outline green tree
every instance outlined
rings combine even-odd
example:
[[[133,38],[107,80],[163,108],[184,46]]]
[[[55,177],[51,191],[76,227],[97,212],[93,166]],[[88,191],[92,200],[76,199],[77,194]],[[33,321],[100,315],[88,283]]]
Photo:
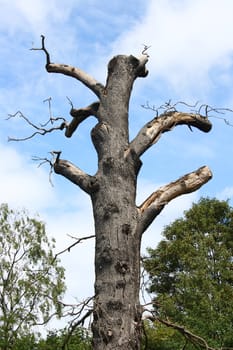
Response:
[[[30,218],[25,211],[19,212],[9,209],[7,203],[0,206],[0,350],[12,349],[17,338],[24,336],[29,332],[32,326],[41,323],[45,323],[54,315],[61,316],[61,305],[58,300],[63,294],[65,290],[64,277],[64,269],[59,266],[59,262],[55,259],[52,250],[54,247],[54,240],[50,243],[46,235],[44,223],[34,218]]]
[[[185,348],[180,346],[181,344],[185,345],[185,342],[181,334],[176,330],[172,328],[169,328],[157,321],[153,322],[153,323],[145,319],[144,324],[144,335],[142,345],[142,349],[145,350],[172,350],[176,349],[176,350]]]
[[[220,201],[216,199],[202,198],[197,204],[193,204],[192,208],[184,214],[184,218],[178,219],[164,229],[163,235],[165,239],[161,241],[156,249],[148,249],[149,257],[145,261],[145,267],[151,279],[150,292],[155,294],[154,303],[157,314],[161,318],[168,318],[173,322],[183,325],[196,334],[204,338],[211,345],[216,347],[233,346],[233,338],[232,334],[233,324],[233,242],[232,238],[233,226],[233,210],[227,201]]]
[[[73,331],[71,337],[66,337],[69,335],[69,331],[65,328],[60,330],[50,331],[45,339],[39,341],[36,349],[41,350],[91,350],[92,346],[91,345],[91,338],[88,334],[87,330],[86,330],[82,328],[77,328]]]

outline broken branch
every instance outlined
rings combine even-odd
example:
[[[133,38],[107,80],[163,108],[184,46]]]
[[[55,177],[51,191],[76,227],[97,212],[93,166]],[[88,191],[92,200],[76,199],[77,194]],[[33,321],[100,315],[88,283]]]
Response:
[[[181,195],[190,193],[198,189],[212,178],[212,174],[210,170],[207,166],[203,166],[195,171],[185,175],[175,181],[161,187],[156,191],[154,192],[140,205],[138,209],[141,215],[139,223],[139,232],[142,234],[155,218],[171,200]]]
[[[150,147],[158,141],[162,134],[173,129],[176,125],[186,125],[195,127],[204,132],[209,132],[212,126],[208,118],[204,117],[199,114],[190,113],[173,111],[169,111],[164,113],[158,117],[157,116],[149,122],[142,128],[134,139],[130,144],[131,150],[139,157]]]
[[[57,159],[54,165],[54,172],[63,176],[69,180],[73,183],[77,185],[86,192],[90,194],[98,189],[99,185],[96,177],[87,174],[79,168],[70,162],[66,160]]]
[[[73,105],[70,113],[73,118],[71,122],[67,125],[65,133],[65,136],[69,138],[70,137],[71,137],[81,122],[90,116],[96,116],[99,106],[99,102],[95,102],[90,105],[84,108],[76,109],[73,108]]]

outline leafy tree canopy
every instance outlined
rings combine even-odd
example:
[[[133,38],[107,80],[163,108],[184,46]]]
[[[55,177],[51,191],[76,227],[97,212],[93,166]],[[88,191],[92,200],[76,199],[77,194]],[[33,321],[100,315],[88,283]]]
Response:
[[[38,349],[39,350],[90,350],[92,349],[91,342],[91,338],[88,333],[86,329],[82,328],[77,328],[73,331],[71,336],[67,336],[69,335],[69,331],[65,328],[60,330],[50,331],[47,336],[45,340],[40,340],[37,345]]]
[[[144,265],[150,276],[150,292],[154,294],[154,305],[155,311],[159,318],[165,319],[183,326],[206,340],[211,346],[219,348],[223,347],[233,347],[233,338],[232,334],[233,324],[233,210],[227,201],[220,201],[216,199],[202,198],[197,204],[193,204],[192,208],[184,213],[184,218],[178,219],[164,229],[163,234],[164,238],[155,249],[148,249],[149,257],[145,259]]]
[[[66,328],[63,329],[50,331],[49,331],[45,337],[34,333],[29,333],[19,336],[15,341],[12,350],[91,350],[91,338],[86,329],[82,328],[77,328],[73,331],[71,336],[68,337],[70,331]]]
[[[54,315],[61,316],[61,304],[58,299],[63,295],[65,290],[64,277],[64,269],[59,266],[59,262],[54,258],[53,251],[55,240],[50,241],[46,235],[44,223],[34,218],[30,218],[25,211],[19,212],[10,209],[7,204],[0,205],[0,349],[12,349],[17,338],[28,333],[32,326],[41,323],[45,323]]]

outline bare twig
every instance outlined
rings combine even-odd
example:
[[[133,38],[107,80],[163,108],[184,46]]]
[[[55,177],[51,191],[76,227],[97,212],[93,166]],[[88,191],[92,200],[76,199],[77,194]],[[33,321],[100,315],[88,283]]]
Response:
[[[183,101],[178,101],[174,103],[173,104],[171,99],[168,100],[168,101],[158,107],[154,105],[150,105],[148,101],[144,104],[140,105],[145,109],[151,110],[156,113],[156,117],[158,117],[161,112],[165,117],[167,113],[172,112],[177,112],[178,110],[177,106],[183,105],[184,107],[188,107],[190,110],[190,112],[200,115],[205,114],[203,115],[207,118],[214,118],[222,120],[229,126],[233,126],[233,124],[228,120],[226,118],[217,116],[216,114],[221,114],[223,115],[228,112],[233,113],[233,110],[229,108],[223,108],[213,107],[207,104],[202,104],[198,101],[193,104],[189,104]],[[215,112],[212,115],[211,112]]]
[[[153,304],[151,296],[147,291],[148,291],[148,287],[149,281],[147,272],[142,263],[141,272],[141,285],[140,289],[143,302],[144,302],[144,305],[149,305],[146,299],[150,298],[149,299],[151,300],[150,304]],[[141,261],[143,264],[143,257],[141,257]]]
[[[57,257],[67,251],[68,252],[70,252],[71,249],[78,244],[85,240],[90,239],[95,237],[95,235],[89,235],[91,236],[80,237],[82,238],[77,238],[71,237],[75,239],[77,239],[75,240],[77,241],[72,244],[68,246],[68,247],[56,254],[53,260],[53,263],[57,258]]]
[[[61,348],[63,349],[61,350],[65,350],[67,345],[68,344],[71,337],[76,328],[81,325],[82,326],[87,318],[90,317],[93,312],[93,310],[88,310],[84,316],[75,323],[73,324],[64,340]]]
[[[94,295],[93,297],[91,297],[82,302],[79,306],[81,306],[77,312],[76,311],[76,316],[70,323],[67,336],[66,336],[62,345],[62,349],[64,349],[65,350],[67,345],[68,344],[71,337],[76,328],[81,325],[83,328],[85,320],[89,317],[90,317],[93,312],[93,308],[89,306],[90,302],[94,299]],[[87,310],[83,316],[81,317],[82,314],[84,310]]]
[[[50,119],[46,124],[39,126],[34,123],[27,118],[21,111],[18,111],[14,114],[8,114],[8,118],[6,119],[9,119],[17,117],[24,119],[26,122],[28,124],[37,130],[29,136],[22,138],[18,138],[8,137],[8,141],[25,141],[31,139],[36,135],[42,135],[42,136],[48,133],[50,133],[56,130],[62,130],[66,127],[67,123],[65,119],[61,117],[55,118]],[[51,122],[51,125],[54,121],[58,121],[56,120],[62,120],[62,122],[61,124],[57,126],[52,126],[54,127],[47,129],[43,127],[50,122]]]
[[[152,46],[148,46],[144,44],[141,44],[145,47],[144,48],[142,51],[142,55],[147,55],[145,56],[149,57],[148,53],[146,51]]]
[[[50,60],[50,56],[46,48],[45,47],[45,36],[43,35],[41,35],[42,43],[42,47],[40,48],[31,48],[30,50],[44,51],[46,56],[46,65],[49,65],[51,63]]]
[[[49,121],[50,119],[52,123],[53,121],[53,120],[51,108],[51,102],[52,98],[50,97],[48,98],[43,101],[44,103],[47,102],[48,102],[49,108],[49,118],[50,116]]]
[[[34,161],[40,162],[38,166],[39,167],[47,163],[49,164],[50,168],[49,177],[49,181],[52,186],[53,186],[52,179],[51,179],[53,171],[54,171],[54,165],[59,159],[61,152],[62,151],[50,151],[52,152],[48,152],[52,155],[52,159],[37,157],[39,156],[33,156],[32,159]]]
[[[39,167],[47,163],[50,165],[49,177],[49,181],[52,187],[53,185],[54,187],[51,177],[52,177],[53,169],[54,164],[52,160],[47,158],[42,158],[37,156],[33,156],[32,159],[34,161],[38,161],[40,162],[38,166]]]

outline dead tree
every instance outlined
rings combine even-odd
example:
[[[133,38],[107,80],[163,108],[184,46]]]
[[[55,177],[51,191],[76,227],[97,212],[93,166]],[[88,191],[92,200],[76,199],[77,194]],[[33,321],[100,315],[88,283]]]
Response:
[[[78,109],[72,108],[70,112],[71,122],[62,118],[60,126],[50,128],[47,132],[58,129],[64,130],[66,138],[72,136],[81,122],[90,116],[94,116],[97,120],[97,125],[91,130],[91,137],[98,156],[98,169],[95,175],[89,175],[67,160],[61,159],[61,152],[57,152],[56,159],[52,165],[55,173],[60,174],[89,194],[92,202],[95,227],[96,244],[95,249],[95,292],[92,329],[93,333],[93,349],[97,350],[130,349],[140,349],[140,344],[142,332],[142,308],[139,301],[140,275],[140,248],[142,235],[148,227],[170,201],[178,196],[192,192],[198,189],[212,177],[211,172],[208,167],[204,166],[158,189],[149,196],[141,205],[137,206],[135,200],[136,196],[137,178],[142,164],[141,157],[147,149],[156,144],[163,133],[170,131],[178,125],[184,125],[195,128],[208,133],[211,129],[211,124],[207,117],[197,112],[179,112],[168,104],[161,114],[157,115],[141,129],[133,140],[129,140],[128,123],[129,102],[134,82],[139,77],[146,77],[148,73],[146,67],[149,57],[144,49],[140,57],[120,55],[114,57],[109,61],[106,85],[102,84],[86,73],[78,68],[63,64],[52,63],[42,35],[42,47],[36,50],[42,50],[46,56],[46,70],[50,73],[60,73],[76,79],[82,83],[96,95],[97,100],[87,107]],[[35,133],[45,134],[47,130],[41,127]]]

